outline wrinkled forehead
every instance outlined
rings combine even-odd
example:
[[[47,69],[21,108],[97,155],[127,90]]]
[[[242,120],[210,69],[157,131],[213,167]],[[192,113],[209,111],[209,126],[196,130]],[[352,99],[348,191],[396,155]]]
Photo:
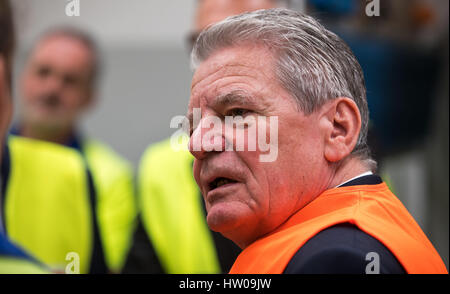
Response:
[[[245,88],[251,88],[256,91],[263,86],[267,88],[268,84],[276,82],[274,67],[274,59],[272,54],[269,50],[262,46],[254,45],[244,45],[220,49],[214,53],[199,65],[194,74],[191,85],[191,103],[202,97],[218,94],[223,87],[230,85],[239,85]]]

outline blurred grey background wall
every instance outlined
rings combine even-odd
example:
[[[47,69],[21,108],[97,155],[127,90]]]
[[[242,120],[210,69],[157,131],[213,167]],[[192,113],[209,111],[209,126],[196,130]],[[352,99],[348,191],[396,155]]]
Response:
[[[81,126],[85,133],[108,143],[117,151],[130,160],[136,166],[142,153],[149,144],[166,138],[176,130],[169,128],[170,119],[174,116],[186,113],[189,96],[191,73],[189,66],[189,56],[185,40],[190,28],[194,9],[195,0],[81,0],[80,5],[80,16],[69,17],[64,12],[69,0],[13,0],[18,28],[18,45],[15,73],[17,78],[22,70],[27,52],[32,43],[40,33],[52,26],[60,24],[67,24],[81,27],[91,33],[98,41],[103,57],[104,68],[99,87],[97,106],[85,118]],[[16,106],[15,110],[16,118],[21,109],[17,97],[20,93],[16,90]]]
[[[74,25],[85,29],[97,39],[103,56],[104,69],[99,87],[97,107],[87,115],[81,126],[85,133],[106,142],[133,163],[136,168],[141,154],[149,144],[165,139],[175,131],[168,126],[173,116],[185,114],[189,97],[191,73],[189,66],[189,55],[185,41],[191,26],[196,0],[80,0],[80,16],[69,17],[64,13],[69,0],[13,0],[18,30],[18,47],[16,58],[15,76],[19,76],[29,47],[38,35],[51,26],[62,24]],[[387,154],[380,172],[389,180],[398,196],[416,219],[441,255],[448,266],[449,246],[449,202],[448,127],[448,51],[443,73],[438,86],[429,134],[425,139],[397,154]],[[441,27],[446,28],[448,50],[448,0],[422,0],[439,6],[443,3],[446,9],[437,9],[444,23]],[[291,1],[296,9],[306,9],[306,1]],[[396,0],[396,4],[408,5],[413,2]],[[405,14],[400,7],[394,19]],[[21,106],[16,104],[16,118]],[[424,31],[423,36],[430,36],[430,31]],[[388,23],[387,32],[392,31]],[[19,94],[16,89],[16,103]],[[338,4],[345,2],[329,1]],[[309,1],[319,3],[324,1]],[[368,19],[364,16],[363,22]]]

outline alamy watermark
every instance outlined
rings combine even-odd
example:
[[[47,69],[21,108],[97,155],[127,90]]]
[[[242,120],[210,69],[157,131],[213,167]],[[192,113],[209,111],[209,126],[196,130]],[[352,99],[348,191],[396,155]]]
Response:
[[[244,116],[226,116],[222,118],[217,116],[210,115],[202,118],[200,108],[194,108],[192,114],[191,122],[186,116],[177,116],[173,118],[170,123],[170,128],[181,128],[170,137],[172,150],[179,151],[189,144],[191,151],[219,152],[226,151],[247,151],[260,152],[259,158],[260,162],[272,162],[276,160],[278,155],[278,116],[269,116],[271,117],[250,115]],[[184,135],[190,133],[190,138]]]
[[[65,268],[65,273],[68,274],[80,274],[80,257],[78,253],[76,252],[68,252],[66,255],[65,260],[68,261],[68,262]]]
[[[365,7],[365,14],[370,17],[376,16],[380,16],[380,0],[370,0],[366,1],[368,2]]]
[[[80,0],[69,0],[65,7],[65,14],[70,17],[75,16],[80,16]]]
[[[365,271],[366,274],[380,274],[380,257],[378,253],[374,252],[368,252],[365,258],[366,261],[370,261],[369,262],[366,266]]]

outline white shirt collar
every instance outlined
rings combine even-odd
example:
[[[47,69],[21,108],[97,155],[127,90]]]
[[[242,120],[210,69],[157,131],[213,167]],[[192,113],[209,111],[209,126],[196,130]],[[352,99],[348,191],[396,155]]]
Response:
[[[335,188],[339,187],[355,179],[365,176],[369,175],[373,175],[374,174],[370,171],[366,171],[368,172],[365,172],[344,182],[336,186]]]

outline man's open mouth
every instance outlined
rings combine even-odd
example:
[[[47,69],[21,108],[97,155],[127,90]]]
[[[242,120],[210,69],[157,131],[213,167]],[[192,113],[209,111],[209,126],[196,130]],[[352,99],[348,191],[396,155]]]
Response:
[[[210,191],[211,191],[222,186],[229,184],[237,183],[238,182],[229,178],[221,177],[219,177],[213,180],[213,181],[209,183],[209,187]]]

